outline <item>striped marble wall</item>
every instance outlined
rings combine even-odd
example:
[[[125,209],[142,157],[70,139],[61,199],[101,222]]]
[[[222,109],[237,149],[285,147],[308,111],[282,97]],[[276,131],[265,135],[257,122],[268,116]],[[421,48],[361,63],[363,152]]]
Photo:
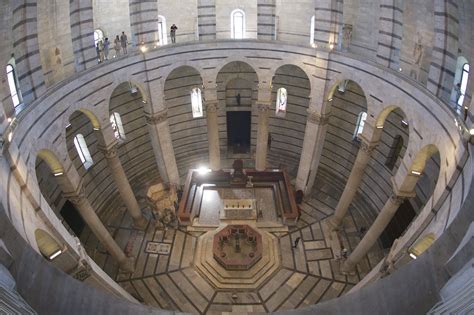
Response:
[[[258,39],[265,40],[274,40],[276,35],[276,27],[275,29],[276,18],[275,14],[276,2],[275,0],[257,0],[257,35]]]
[[[432,57],[427,86],[428,90],[440,98],[449,102],[450,97],[454,82],[454,78],[458,53],[459,42],[458,44],[459,20],[457,19],[458,13],[458,6],[454,1],[448,0],[434,0],[435,5],[434,10],[435,22],[434,26],[435,32]]]
[[[314,40],[317,45],[326,45],[333,44],[336,46],[340,42],[339,37],[342,30],[343,14],[343,0],[320,0],[315,2],[314,12],[315,10],[315,17]]]
[[[82,71],[91,67],[97,63],[97,56],[96,49],[94,46],[94,32],[93,9],[93,5],[92,0],[70,0],[70,17],[71,33],[75,63],[76,72]]]
[[[377,61],[384,66],[399,70],[400,62],[400,52],[402,43],[403,23],[403,0],[381,0],[380,5],[380,12],[377,52]]]
[[[13,15],[13,24],[11,30],[13,34],[13,50],[16,63],[16,67],[17,75],[20,85],[24,103],[28,104],[41,95],[46,91],[45,83],[42,70],[38,40],[37,27],[37,5],[36,1],[20,0],[11,0],[10,2]]]
[[[198,31],[200,40],[211,40],[216,38],[216,11],[215,0],[197,0],[198,18]]]
[[[138,44],[144,43],[145,44],[153,44],[157,42],[158,38],[158,5],[157,0],[129,0],[130,20],[130,24],[132,33],[132,37],[134,41]]]

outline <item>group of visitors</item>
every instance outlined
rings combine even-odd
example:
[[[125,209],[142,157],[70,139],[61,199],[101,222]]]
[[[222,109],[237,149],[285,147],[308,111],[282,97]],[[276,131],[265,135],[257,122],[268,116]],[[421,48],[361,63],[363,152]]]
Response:
[[[122,31],[122,35],[116,35],[113,48],[115,51],[113,58],[118,58],[121,54],[124,55],[128,53],[127,48],[128,44],[128,39],[126,34]],[[103,40],[99,39],[96,44],[96,48],[97,58],[99,63],[103,62],[109,59],[109,51],[111,43],[107,37]],[[176,41],[176,31],[178,28],[174,23],[170,29],[171,40],[174,44]]]
[[[123,31],[121,36],[117,35],[114,40],[114,44],[113,48],[115,51],[113,58],[117,58],[122,54],[124,55],[128,53],[127,49],[128,43],[128,39],[126,34]],[[96,44],[96,50],[97,56],[99,63],[103,62],[109,59],[110,42],[107,36],[104,40],[99,39]]]

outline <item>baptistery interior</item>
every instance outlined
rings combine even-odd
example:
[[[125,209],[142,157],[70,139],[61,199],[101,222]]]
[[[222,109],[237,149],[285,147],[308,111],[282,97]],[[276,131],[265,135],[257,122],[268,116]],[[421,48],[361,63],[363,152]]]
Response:
[[[473,80],[470,68],[474,57],[474,2],[467,0],[373,0],[249,0],[233,1],[211,0],[180,1],[158,0],[13,0],[0,2],[0,66],[0,193],[0,314],[268,314],[466,314],[474,310],[474,169]]]

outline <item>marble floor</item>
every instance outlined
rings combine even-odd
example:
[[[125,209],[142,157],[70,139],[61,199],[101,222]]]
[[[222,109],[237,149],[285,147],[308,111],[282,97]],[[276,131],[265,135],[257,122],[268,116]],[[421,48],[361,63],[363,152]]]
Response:
[[[131,219],[123,207],[115,212],[105,221],[109,230],[127,255],[136,257],[136,268],[134,274],[123,274],[118,272],[117,265],[88,230],[80,237],[90,256],[116,281],[140,301],[159,308],[197,314],[217,314],[233,312],[237,314],[256,312],[269,312],[297,308],[331,299],[346,293],[375,266],[384,254],[380,246],[375,246],[358,266],[356,274],[351,276],[341,275],[338,271],[340,262],[335,259],[329,244],[329,231],[325,219],[332,214],[343,186],[336,181],[320,177],[313,190],[300,207],[302,214],[297,226],[292,227],[286,232],[279,229],[267,230],[278,239],[281,263],[280,267],[257,288],[252,290],[232,289],[219,289],[211,285],[193,265],[193,261],[198,237],[207,231],[171,225],[161,229],[156,229],[152,220],[145,231],[131,229]],[[343,244],[350,252],[360,240],[359,228],[369,226],[363,208],[351,207],[351,211],[344,220],[344,228],[341,234]],[[148,242],[169,244],[170,251],[161,253],[146,252]],[[145,215],[152,219],[152,214],[144,208]],[[292,246],[297,238],[301,238],[296,248]]]

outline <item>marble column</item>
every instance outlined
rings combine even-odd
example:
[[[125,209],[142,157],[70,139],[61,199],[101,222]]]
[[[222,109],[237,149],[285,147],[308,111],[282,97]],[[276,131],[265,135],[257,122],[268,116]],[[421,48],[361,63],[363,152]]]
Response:
[[[206,102],[207,127],[208,136],[209,154],[209,160],[210,168],[215,171],[220,169],[220,149],[218,123],[217,104],[217,100],[214,102]]]
[[[366,140],[362,139],[358,153],[353,167],[343,192],[336,207],[335,212],[330,221],[333,227],[337,229],[341,224],[343,220],[347,213],[349,207],[352,202],[355,195],[360,184],[371,155],[377,144],[378,143],[368,143]]]
[[[99,241],[114,258],[118,263],[121,270],[128,272],[132,272],[134,269],[134,261],[132,257],[127,257],[112,237],[95,212],[85,195],[81,184],[76,188],[74,188],[65,175],[54,176],[58,184],[63,193],[63,196],[72,202],[88,226]]]
[[[319,164],[329,119],[328,115],[322,115],[312,109],[307,109],[308,113],[302,151],[296,181],[296,189],[301,190],[305,193],[311,191]]]
[[[256,170],[261,171],[266,170],[266,162],[268,147],[268,140],[269,118],[269,111],[271,107],[270,103],[258,103],[258,128],[257,133],[256,156]]]
[[[114,145],[108,148],[102,147],[98,147],[103,153],[107,161],[110,170],[119,191],[121,197],[125,204],[127,209],[133,220],[133,227],[140,229],[145,229],[148,223],[147,219],[143,215],[141,211],[135,196],[126,175],[118,155],[116,145]]]
[[[173,185],[179,185],[180,182],[179,175],[173,148],[167,117],[167,111],[165,110],[152,114],[146,114],[146,118],[155,155],[157,159],[160,175],[163,179],[166,182]]]
[[[356,247],[344,263],[340,270],[344,273],[349,273],[353,271],[357,263],[368,253],[387,226],[406,197],[392,194],[385,204],[381,211],[374,222]]]

